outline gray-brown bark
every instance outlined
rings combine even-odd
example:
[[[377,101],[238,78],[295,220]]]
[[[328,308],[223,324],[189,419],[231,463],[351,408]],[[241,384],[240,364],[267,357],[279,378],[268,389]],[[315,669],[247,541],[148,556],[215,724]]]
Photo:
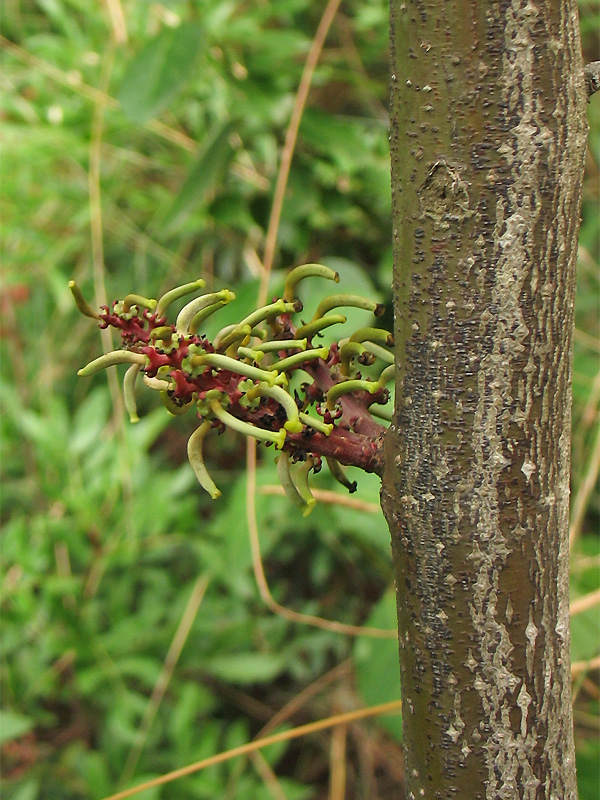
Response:
[[[397,590],[408,798],[470,799],[576,798],[570,679],[568,601],[568,524],[571,350],[575,263],[586,130],[586,99],[575,3],[570,0],[469,0],[392,0],[392,121],[391,136],[395,265],[397,376],[395,423],[386,438],[386,464],[382,500],[391,531]]]

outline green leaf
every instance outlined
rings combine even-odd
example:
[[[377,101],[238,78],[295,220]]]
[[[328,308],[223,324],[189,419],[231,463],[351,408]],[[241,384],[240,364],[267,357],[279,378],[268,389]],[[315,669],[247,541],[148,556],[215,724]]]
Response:
[[[182,226],[189,217],[205,200],[208,195],[213,192],[221,181],[234,152],[229,140],[229,135],[233,127],[233,122],[229,121],[224,123],[220,122],[213,127],[207,139],[199,157],[192,167],[184,183],[168,211],[163,221],[163,234],[171,234]]]
[[[145,47],[131,62],[126,72],[117,96],[125,113],[133,122],[142,123],[158,114],[167,107],[172,98],[176,95],[193,73],[193,66],[200,51],[203,40],[202,31],[198,23],[182,23],[178,28],[166,28]]]
[[[370,134],[370,127],[364,122],[354,119],[340,119],[317,109],[307,109],[303,115],[300,131],[301,138],[312,146],[328,155],[340,170],[347,174],[351,174],[364,168],[365,137]]]
[[[368,705],[374,705],[400,699],[400,682],[398,644],[396,638],[384,639],[363,636],[356,639],[353,657],[355,668],[357,687]],[[396,629],[396,603],[394,590],[390,588],[378,603],[365,624],[367,627]],[[402,721],[400,716],[386,716],[379,718],[379,724],[390,732],[399,741],[402,737]]]
[[[331,506],[331,511],[334,516],[337,530],[347,530],[353,538],[366,544],[375,546],[389,560],[390,537],[389,530],[386,521],[381,511],[375,512],[358,510],[352,507],[337,504]],[[375,507],[379,506],[379,500],[381,485],[381,479],[373,473],[366,473],[354,467],[345,468],[349,480],[356,480],[358,487],[357,493],[352,495],[353,499],[364,501],[371,504]],[[344,491],[340,486],[332,481],[331,488],[345,496]]]
[[[250,653],[240,653],[212,658],[208,663],[208,670],[219,679],[226,682],[241,684],[265,683],[274,679],[284,668],[285,659],[280,654]]]
[[[140,792],[135,792],[136,800],[159,800],[159,798],[169,796],[164,794],[163,794],[161,785],[156,785]],[[160,773],[151,772],[153,773],[142,773],[137,775],[123,787],[124,789],[133,788],[139,785],[153,781],[161,776]]]
[[[180,752],[189,747],[189,731],[195,729],[197,722],[203,714],[206,718],[216,702],[206,687],[190,683],[184,683],[181,688],[167,720],[167,729],[170,736],[176,744]]]
[[[39,792],[40,788],[38,779],[26,780],[28,781],[15,787],[14,793],[11,795],[10,800],[36,800],[39,796]]]
[[[100,438],[103,429],[107,422],[110,410],[110,399],[105,386],[101,386],[94,389],[78,408],[75,413],[73,418],[70,448],[74,454],[81,455],[93,447]]]
[[[158,679],[161,666],[160,662],[150,657],[138,655],[121,658],[115,666],[121,676],[136,679],[138,685],[152,688]]]
[[[594,658],[598,653],[598,643],[600,640],[600,620],[597,607],[593,607],[577,614],[571,618],[571,657],[572,661],[584,661]]]
[[[576,754],[579,800],[597,800],[598,796],[598,765],[600,762],[600,741],[596,738],[591,737],[587,739],[580,738],[577,742]]]
[[[598,590],[598,572],[596,564],[600,553],[600,544],[597,538],[591,536],[581,538],[577,544],[570,584],[571,601]],[[570,621],[571,633],[571,661],[584,661],[592,658],[598,654],[598,644],[600,640],[600,618],[597,607],[594,606],[572,616]],[[580,563],[585,566],[581,568]]]
[[[83,751],[79,756],[77,770],[86,781],[89,794],[90,800],[100,800],[110,794],[112,790],[112,785],[109,771],[106,756],[96,751]]]
[[[0,744],[19,738],[31,730],[32,730],[35,724],[33,719],[9,710],[0,710]]]

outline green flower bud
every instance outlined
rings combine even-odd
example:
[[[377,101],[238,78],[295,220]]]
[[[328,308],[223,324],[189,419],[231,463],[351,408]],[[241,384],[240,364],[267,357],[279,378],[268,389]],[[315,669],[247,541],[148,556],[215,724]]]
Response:
[[[188,459],[197,478],[201,486],[209,493],[213,500],[219,498],[221,493],[210,476],[206,468],[203,457],[203,444],[206,434],[212,426],[208,420],[204,420],[200,426],[193,433],[188,441],[187,448]]]
[[[293,302],[295,295],[295,290],[298,283],[308,277],[320,277],[339,282],[340,278],[338,273],[323,265],[315,263],[311,263],[296,267],[289,272],[286,278],[284,289],[284,300],[288,302]]]

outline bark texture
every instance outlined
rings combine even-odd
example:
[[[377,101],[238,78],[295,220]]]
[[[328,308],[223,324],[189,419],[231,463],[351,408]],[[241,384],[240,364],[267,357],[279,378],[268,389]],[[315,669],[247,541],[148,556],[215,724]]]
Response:
[[[383,506],[390,527],[396,575],[408,797],[469,800],[572,799],[576,797],[569,652],[568,525],[570,450],[570,394],[575,266],[586,133],[586,94],[574,0],[391,0],[392,87],[391,145],[394,224],[397,370],[396,411],[386,442]]]

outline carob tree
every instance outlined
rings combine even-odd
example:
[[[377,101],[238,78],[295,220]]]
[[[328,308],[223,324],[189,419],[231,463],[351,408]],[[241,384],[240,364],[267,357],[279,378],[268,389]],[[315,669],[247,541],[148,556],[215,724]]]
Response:
[[[202,334],[202,322],[236,297],[226,288],[189,301],[170,324],[166,312],[173,301],[204,286],[199,280],[173,290],[157,301],[135,295],[95,312],[72,281],[75,299],[82,312],[122,331],[122,348],[93,361],[79,373],[87,376],[111,364],[126,363],[125,402],[132,421],[137,421],[135,386],[139,377],[159,393],[171,414],[192,409],[200,420],[187,449],[198,480],[214,499],[220,494],[205,466],[201,449],[208,430],[229,426],[279,449],[278,473],[287,494],[306,514],[315,506],[307,478],[325,459],[336,478],[352,492],[341,465],[355,465],[383,476],[382,505],[390,527],[397,590],[407,798],[498,800],[576,797],[569,652],[568,523],[570,448],[570,394],[575,268],[586,133],[586,89],[574,0],[506,0],[490,3],[437,0],[391,0],[391,149],[394,243],[395,368],[391,334],[371,326],[326,347],[318,342],[322,330],[346,320],[338,309],[349,304],[380,314],[381,307],[355,295],[335,294],[324,299],[310,321],[302,320],[296,285],[306,277],[339,278],[324,265],[306,264],[291,271],[282,297],[219,332],[212,341]],[[395,415],[385,408],[395,371]],[[388,433],[377,417],[392,420]]]

